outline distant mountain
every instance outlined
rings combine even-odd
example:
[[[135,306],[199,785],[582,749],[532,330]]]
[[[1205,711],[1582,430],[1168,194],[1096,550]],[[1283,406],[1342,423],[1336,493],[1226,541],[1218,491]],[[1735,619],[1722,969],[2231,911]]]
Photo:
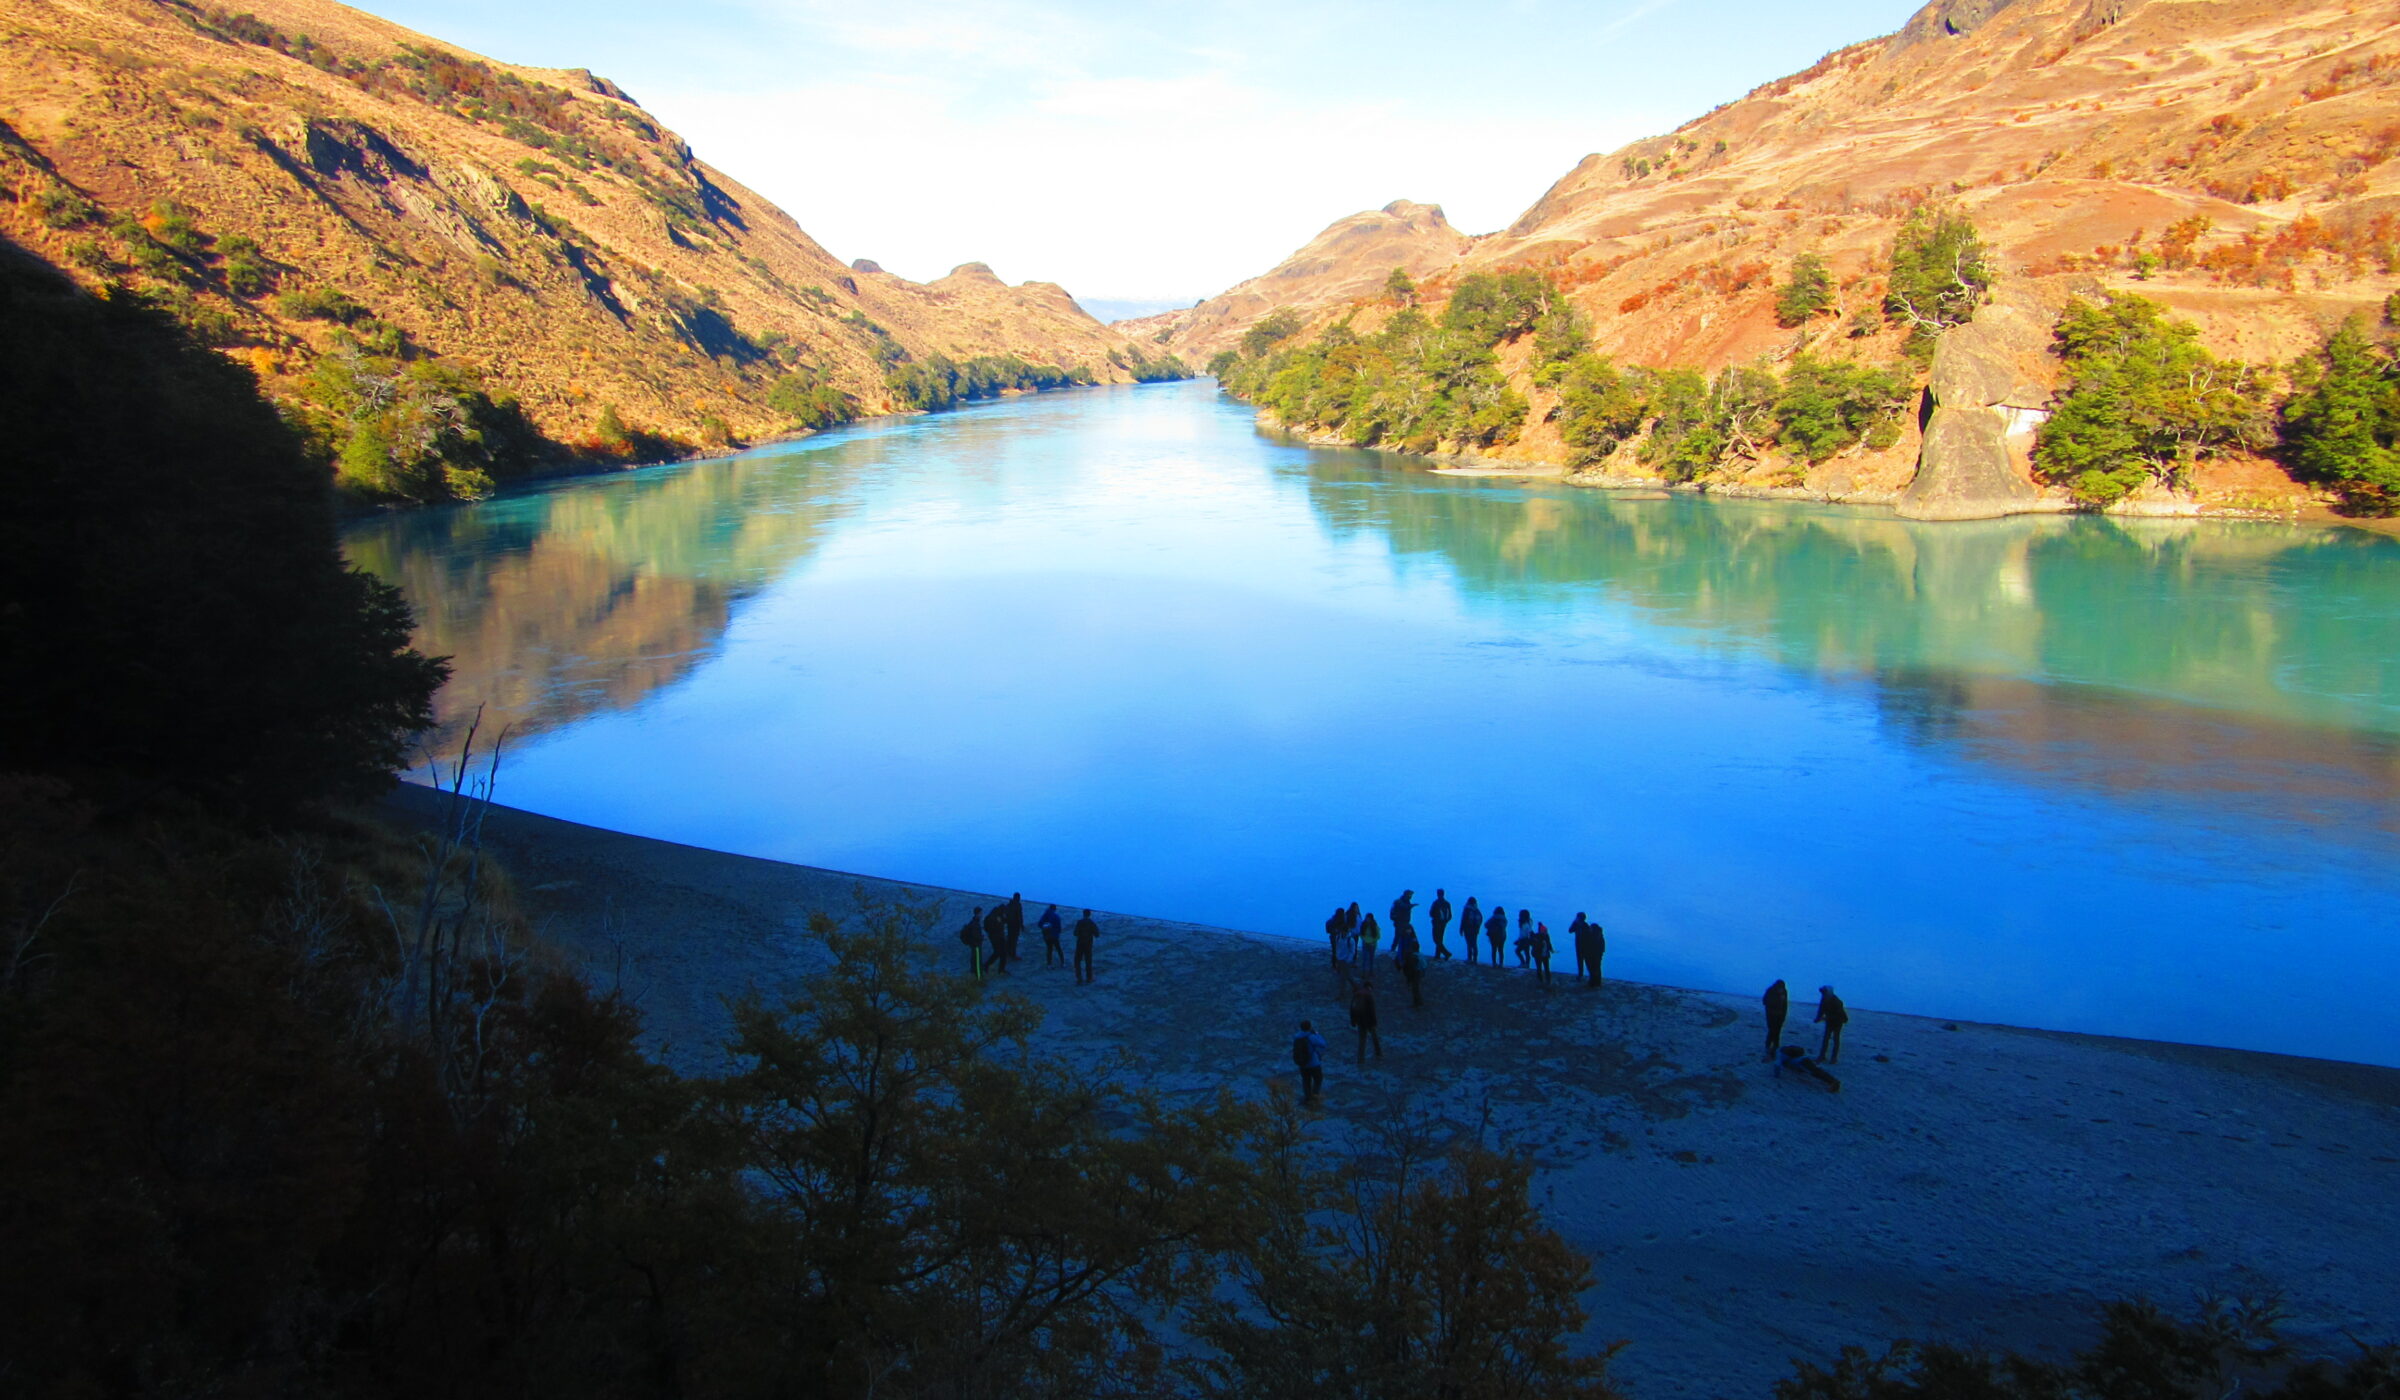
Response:
[[[1506,229],[1469,240],[1440,227],[1407,237],[1389,210],[1341,221],[1279,268],[1148,328],[1197,365],[1277,307],[1295,307],[1313,329],[1348,316],[1356,333],[1370,335],[1400,309],[1379,287],[1390,266],[1408,266],[1432,312],[1472,272],[1535,270],[1588,318],[1591,347],[1628,365],[1697,367],[1788,364],[1798,354],[1892,360],[1906,327],[1866,328],[1855,318],[1881,303],[1895,234],[1911,211],[1933,201],[1963,211],[1989,241],[1999,279],[1990,316],[2008,351],[2026,430],[2056,379],[2048,322],[2072,295],[2133,290],[2195,324],[2214,353],[2272,366],[2310,349],[2348,313],[2375,313],[2400,279],[2400,9],[2334,0],[1935,0],[1896,34],[1855,44],[1662,135],[1584,159]],[[1889,500],[1910,482],[1920,443],[1913,414],[1896,445],[1808,472],[1805,491]],[[1535,383],[1520,341],[1500,348],[1501,363],[1531,408],[1518,439],[1481,454],[1504,459],[1566,461],[1549,388]],[[1803,254],[1825,260],[1834,304],[1799,326],[1778,323],[1776,291]],[[2210,468],[2222,496],[2294,491],[2270,465],[2234,460]]]
[[[1165,299],[1133,299],[1078,297],[1077,301],[1088,313],[1106,325],[1186,309],[1196,304],[1199,298],[1192,297]]]
[[[1052,284],[1008,285],[977,263],[927,285],[841,263],[774,205],[705,162],[621,88],[586,72],[500,64],[327,0],[250,0],[241,14],[183,0],[0,0],[0,231],[87,282],[128,284],[174,306],[209,339],[250,362],[280,398],[326,398],[320,368],[361,352],[406,394],[448,375],[517,401],[533,429],[562,444],[767,437],[836,415],[900,410],[957,388],[983,392],[1025,379],[1007,360],[1125,382],[1146,372],[1142,356]],[[931,386],[940,358],[994,362]]]

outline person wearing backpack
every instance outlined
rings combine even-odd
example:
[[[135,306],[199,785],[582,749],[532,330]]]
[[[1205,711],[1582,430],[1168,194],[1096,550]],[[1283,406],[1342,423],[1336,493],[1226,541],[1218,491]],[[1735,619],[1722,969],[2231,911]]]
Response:
[[[1094,965],[1094,946],[1099,929],[1088,907],[1073,927],[1073,964],[1078,986],[1095,980]]]
[[[1327,1044],[1321,1035],[1316,1032],[1311,1021],[1303,1020],[1291,1048],[1293,1061],[1300,1071],[1304,1104],[1315,1102],[1321,1097]]]
[[[1037,922],[1044,944],[1046,968],[1054,964],[1063,965],[1068,961],[1061,945],[1063,922],[1056,905],[1051,903]]]
[[[983,934],[983,908],[977,906],[958,934],[959,941],[970,950],[970,974],[978,980],[982,980],[983,974],[982,950]]]

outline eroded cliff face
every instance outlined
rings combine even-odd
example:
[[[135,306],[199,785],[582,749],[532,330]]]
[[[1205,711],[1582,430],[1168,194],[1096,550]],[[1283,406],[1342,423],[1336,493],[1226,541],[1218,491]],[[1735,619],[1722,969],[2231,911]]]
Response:
[[[2113,288],[2140,292],[2197,324],[2212,352],[2253,362],[2281,362],[2310,349],[2343,315],[2377,309],[2400,278],[2400,9],[2327,0],[1937,0],[1895,35],[1856,44],[1663,135],[1582,160],[1505,230],[1469,240],[1448,266],[1418,277],[1434,303],[1468,271],[1543,270],[1594,322],[1594,348],[1623,362],[1655,366],[1779,365],[1804,352],[1879,361],[1896,357],[1902,330],[1851,335],[1849,315],[1880,302],[1892,238],[1907,212],[1929,198],[1956,202],[1993,247],[2001,292],[2029,308]],[[1309,276],[1296,255],[1295,276],[1246,282],[1247,299],[1209,319],[1179,312],[1166,343],[1203,359],[1279,303],[1371,332],[1391,310],[1357,274]],[[1908,485],[1922,440],[1914,431],[1890,450],[1810,471],[1807,492],[1893,499]],[[1824,257],[1837,285],[1835,313],[1794,328],[1777,324],[1773,290],[1800,253]],[[1533,409],[1520,441],[1491,455],[1544,462],[1565,456],[1547,417],[1556,400],[1520,377]],[[2203,491],[2303,494],[2263,463],[2232,462],[2203,471]],[[2038,355],[2023,371],[2048,390],[2056,367]],[[1947,427],[1937,461],[1957,462]],[[1987,433],[1972,454],[1992,458]]]
[[[1,0],[0,230],[90,283],[118,280],[162,294],[215,327],[211,335],[258,368],[271,390],[290,391],[326,349],[341,316],[289,311],[285,293],[336,290],[419,349],[482,371],[495,388],[515,393],[542,431],[567,441],[589,434],[601,404],[616,405],[626,423],[690,439],[714,416],[742,437],[769,437],[791,422],[766,402],[775,380],[798,369],[852,395],[865,413],[892,410],[883,370],[895,344],[915,356],[1009,355],[1125,381],[1132,347],[1049,284],[1009,285],[976,264],[925,286],[837,260],[772,203],[706,163],[616,85],[585,72],[499,64],[327,0],[251,0],[223,9],[176,0]],[[251,240],[239,277],[224,253]]]

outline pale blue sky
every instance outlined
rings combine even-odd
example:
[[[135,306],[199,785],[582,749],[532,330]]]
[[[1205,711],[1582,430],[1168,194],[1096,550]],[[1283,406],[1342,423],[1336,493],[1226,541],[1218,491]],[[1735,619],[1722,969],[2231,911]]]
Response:
[[[1197,298],[1268,267],[1333,219],[1401,197],[1440,204],[1469,233],[1505,226],[1583,155],[1670,128],[1836,47],[1899,28],[1920,0],[1498,0],[1485,4],[1335,0],[1189,0],[1176,4],[1085,0],[895,0],[875,6],[807,0],[371,0],[364,9],[513,63],[589,68],[620,83],[716,165],[777,201],[840,258],[871,257],[907,277],[930,278],[965,260],[987,261],[1007,280],[1056,280],[1084,298]]]

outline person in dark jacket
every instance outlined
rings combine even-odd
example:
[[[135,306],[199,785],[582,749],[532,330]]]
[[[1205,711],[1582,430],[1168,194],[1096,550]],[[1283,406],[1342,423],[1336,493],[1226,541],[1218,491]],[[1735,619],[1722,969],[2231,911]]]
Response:
[[[1529,909],[1521,908],[1518,915],[1517,932],[1512,947],[1519,967],[1530,967],[1530,955],[1533,932],[1533,922]]]
[[[1460,929],[1468,962],[1473,965],[1478,959],[1478,949],[1482,926],[1480,909],[1476,897],[1470,896],[1461,913]]]
[[[1020,943],[1026,924],[1025,914],[1021,893],[1013,893],[1005,906],[1006,935],[1007,939],[1006,956],[1009,962],[1013,963],[1021,960]]]
[[[1338,969],[1342,963],[1342,944],[1348,929],[1346,911],[1338,905],[1325,922],[1324,927],[1329,939],[1329,951],[1332,965]]]
[[[1495,967],[1502,966],[1502,950],[1507,934],[1507,922],[1505,908],[1495,905],[1485,923],[1485,935],[1489,950],[1489,962]]]
[[[1570,943],[1574,960],[1574,975],[1578,981],[1588,981],[1590,953],[1587,918],[1583,912],[1577,911],[1569,926]]]
[[[1372,1039],[1376,1058],[1380,1058],[1381,1052],[1376,1004],[1370,977],[1355,984],[1349,1011],[1350,1024],[1357,1030],[1358,1044],[1357,1062],[1364,1064],[1368,1044]]]
[[[1396,945],[1404,931],[1413,932],[1413,912],[1415,906],[1412,889],[1404,891],[1390,906],[1391,933]]]
[[[1820,987],[1820,999],[1815,1019],[1825,1026],[1818,1058],[1828,1064],[1838,1063],[1843,1030],[1849,1018],[1845,1005],[1830,985]]]
[[[1008,944],[1006,909],[1005,904],[995,904],[984,917],[983,924],[984,941],[987,949],[987,966],[1002,973],[1008,972],[1007,952]]]
[[[1587,921],[1586,931],[1590,946],[1589,959],[1591,985],[1596,989],[1603,980],[1602,967],[1607,947],[1603,926],[1595,921]]]
[[[1424,961],[1412,933],[1397,951],[1395,958],[1411,996],[1411,1007],[1423,1007],[1421,991],[1424,967]]]
[[[1302,1020],[1292,1046],[1293,1059],[1300,1071],[1304,1104],[1316,1101],[1322,1094],[1325,1056],[1327,1051],[1326,1041],[1314,1030],[1312,1021]]]
[[[1375,917],[1370,914],[1365,916],[1364,922],[1358,931],[1358,970],[1363,977],[1371,977],[1381,936]]]
[[[1528,940],[1528,947],[1539,983],[1546,991],[1550,988],[1552,975],[1551,964],[1553,953],[1553,943],[1545,922],[1536,925]]]
[[[1446,933],[1453,915],[1453,910],[1444,890],[1437,887],[1436,898],[1427,909],[1434,951],[1435,960],[1449,960],[1452,956],[1446,945]]]
[[[1346,931],[1354,937],[1358,935],[1362,925],[1362,915],[1358,902],[1352,901],[1344,911],[1345,917]]]
[[[1061,938],[1064,926],[1056,904],[1050,904],[1036,924],[1043,938],[1045,953],[1045,967],[1066,964],[1067,958],[1061,946]]]
[[[1094,980],[1093,959],[1094,944],[1099,930],[1091,912],[1087,907],[1073,927],[1073,954],[1077,985],[1084,985]]]
[[[978,980],[984,976],[983,949],[983,908],[977,905],[958,934],[959,941],[970,950],[970,974]]]
[[[1777,979],[1766,991],[1762,998],[1766,1021],[1765,1057],[1771,1062],[1776,1059],[1788,1013],[1789,999],[1787,986],[1783,979]]]

